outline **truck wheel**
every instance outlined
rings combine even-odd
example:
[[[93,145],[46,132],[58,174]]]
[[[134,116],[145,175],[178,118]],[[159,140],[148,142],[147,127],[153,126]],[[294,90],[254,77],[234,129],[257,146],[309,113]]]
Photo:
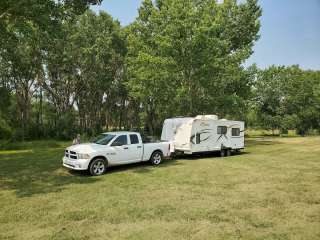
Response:
[[[152,165],[159,165],[162,161],[163,156],[161,152],[158,151],[154,152],[151,156],[150,161]]]
[[[89,173],[93,176],[98,176],[104,174],[104,173],[106,170],[106,161],[104,159],[98,158],[96,159],[94,159],[90,164],[89,169]]]

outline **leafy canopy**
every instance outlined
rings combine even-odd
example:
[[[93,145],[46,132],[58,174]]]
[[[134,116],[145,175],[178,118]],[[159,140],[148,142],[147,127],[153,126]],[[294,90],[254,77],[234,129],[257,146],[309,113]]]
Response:
[[[148,116],[154,111],[160,120],[173,114],[184,115],[193,115],[203,113],[234,114],[239,105],[244,104],[242,101],[250,90],[250,85],[244,74],[241,65],[252,53],[252,46],[257,39],[260,25],[259,20],[261,12],[256,0],[249,0],[238,5],[237,1],[227,0],[222,3],[206,0],[159,0],[155,1],[145,0],[139,10],[139,15],[137,19],[128,29],[128,58],[127,62],[129,78],[127,85],[132,97],[138,99],[143,103],[144,111]]]

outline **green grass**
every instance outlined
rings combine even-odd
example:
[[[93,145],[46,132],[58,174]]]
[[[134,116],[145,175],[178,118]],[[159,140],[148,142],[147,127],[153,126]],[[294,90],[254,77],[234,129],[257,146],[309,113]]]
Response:
[[[145,163],[113,168],[105,176],[91,177],[81,173],[69,172],[61,167],[61,157],[65,143],[44,143],[36,142],[0,150],[0,239],[96,239],[211,239],[320,239],[320,137],[306,137],[304,138],[264,138],[248,139],[245,153],[227,158],[212,157],[195,157],[184,159],[166,161],[159,167],[152,167]]]

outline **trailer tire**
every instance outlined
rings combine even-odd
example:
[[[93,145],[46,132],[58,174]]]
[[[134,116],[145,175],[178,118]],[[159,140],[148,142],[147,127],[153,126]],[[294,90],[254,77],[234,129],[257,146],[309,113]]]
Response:
[[[162,162],[163,156],[162,152],[160,151],[157,151],[153,152],[150,158],[150,163],[153,165],[158,165]]]
[[[227,157],[231,156],[231,150],[229,149],[224,150],[226,151],[226,155]]]
[[[237,154],[241,154],[241,149],[236,149],[235,152]]]
[[[225,149],[221,149],[220,152],[220,157],[225,157],[226,155],[226,150]]]

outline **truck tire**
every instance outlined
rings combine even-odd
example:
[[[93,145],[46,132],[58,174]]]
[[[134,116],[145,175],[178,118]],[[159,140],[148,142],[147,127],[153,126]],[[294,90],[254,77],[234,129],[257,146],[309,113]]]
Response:
[[[107,166],[106,161],[104,159],[100,158],[96,158],[90,163],[89,168],[89,173],[93,176],[99,176],[105,173]]]
[[[150,159],[150,163],[153,165],[158,165],[162,162],[163,156],[162,152],[158,151],[154,151],[156,152],[153,152]]]

